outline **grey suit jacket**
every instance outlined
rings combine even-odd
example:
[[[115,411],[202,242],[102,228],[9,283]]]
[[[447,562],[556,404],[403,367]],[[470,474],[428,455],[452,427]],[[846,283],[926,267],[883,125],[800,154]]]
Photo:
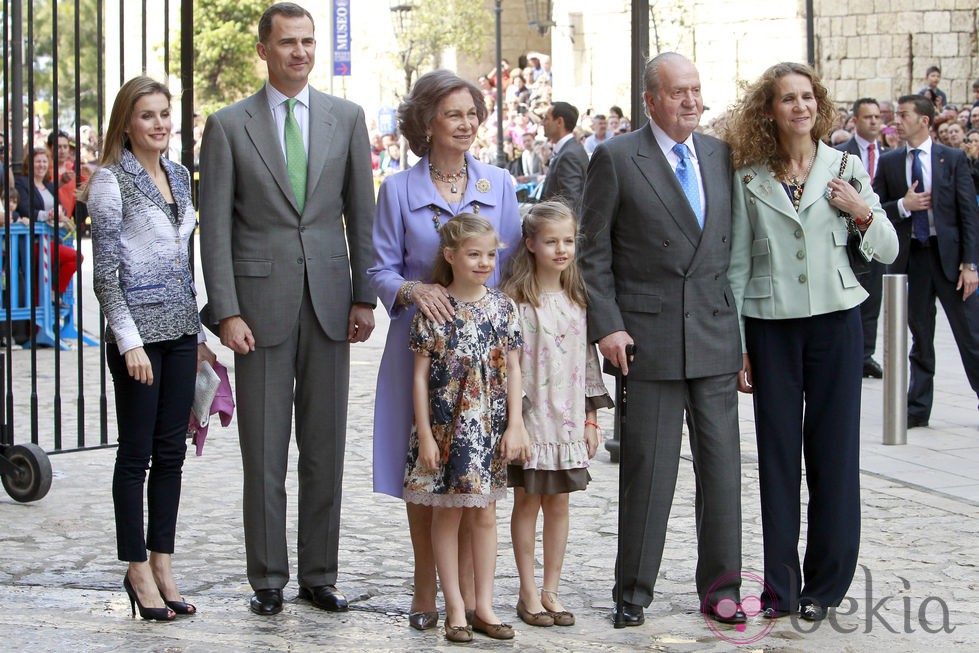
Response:
[[[727,275],[730,252],[731,216],[731,170],[728,145],[712,137],[693,134],[706,195],[705,224],[703,232],[670,166],[648,126],[600,144],[590,159],[582,202],[582,229],[586,240],[580,260],[589,293],[588,322],[589,340],[596,341],[615,331],[626,330],[640,348],[628,376],[642,380],[678,380],[733,373],[742,367],[737,314]]]
[[[364,112],[357,104],[310,89],[307,193],[303,213],[299,213],[264,88],[253,95],[210,116],[205,124],[201,153],[200,215],[203,271],[207,287],[211,322],[240,314],[252,330],[258,346],[272,346],[283,342],[297,321],[306,279],[316,316],[325,333],[333,340],[346,340],[349,310],[353,302],[376,303],[366,273],[371,263],[374,193]]]
[[[564,201],[576,210],[580,207],[583,185],[589,162],[589,158],[581,144],[575,138],[571,138],[550,162],[541,193],[541,200],[549,200],[560,199]]]

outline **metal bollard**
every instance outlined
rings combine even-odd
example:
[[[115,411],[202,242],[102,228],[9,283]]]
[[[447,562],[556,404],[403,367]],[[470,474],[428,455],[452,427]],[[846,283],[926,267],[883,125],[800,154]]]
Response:
[[[883,383],[883,445],[907,445],[907,396],[908,374],[907,295],[907,274],[884,274],[883,279],[884,348]]]

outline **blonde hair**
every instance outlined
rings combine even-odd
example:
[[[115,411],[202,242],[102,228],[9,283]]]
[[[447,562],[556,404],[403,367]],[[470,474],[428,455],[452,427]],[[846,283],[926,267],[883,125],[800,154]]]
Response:
[[[818,76],[809,66],[792,62],[783,62],[769,67],[758,80],[746,87],[742,98],[732,110],[727,123],[726,137],[732,152],[733,165],[736,169],[748,165],[767,164],[776,176],[783,176],[787,168],[787,161],[779,143],[778,127],[770,117],[778,80],[790,74],[803,75],[810,80],[817,103],[817,112],[811,132],[812,139],[819,141],[828,133],[836,122],[836,110]]]
[[[489,221],[475,214],[469,213],[462,213],[452,218],[439,229],[440,240],[438,254],[432,272],[432,283],[448,286],[452,283],[454,277],[451,266],[445,258],[444,253],[445,249],[457,250],[468,240],[489,235],[495,236],[497,243],[497,248],[501,249],[506,246],[500,241],[493,227]]]
[[[165,84],[146,76],[137,76],[126,82],[117,93],[111,111],[107,130],[103,140],[102,152],[98,164],[100,168],[119,163],[122,157],[122,151],[130,145],[129,137],[126,132],[133,115],[136,103],[143,97],[148,95],[163,94],[169,103],[172,99],[170,91]],[[93,174],[78,195],[80,201],[86,201]]]
[[[576,241],[578,237],[578,223],[574,213],[565,203],[558,201],[547,201],[534,204],[523,220],[521,244],[509,262],[506,276],[502,285],[502,290],[519,303],[528,303],[536,307],[540,307],[541,289],[537,274],[537,262],[535,256],[527,247],[526,241],[536,236],[545,224],[552,224],[570,220],[574,227]],[[576,259],[561,272],[560,283],[570,300],[582,307],[587,307],[587,290]]]

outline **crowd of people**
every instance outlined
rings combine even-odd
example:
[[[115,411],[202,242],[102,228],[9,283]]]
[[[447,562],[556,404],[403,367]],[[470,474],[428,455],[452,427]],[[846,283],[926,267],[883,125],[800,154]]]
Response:
[[[513,638],[515,629],[496,612],[497,504],[513,488],[511,535],[520,584],[515,613],[529,627],[572,626],[576,619],[558,594],[569,527],[569,493],[587,490],[589,464],[601,441],[596,411],[613,406],[599,368],[629,382],[632,427],[622,437],[618,551],[610,570],[614,628],[640,626],[655,595],[687,418],[696,480],[698,611],[725,625],[792,614],[817,622],[844,599],[860,550],[859,448],[861,376],[871,375],[863,262],[908,273],[913,344],[908,426],[926,426],[932,403],[934,304],[937,296],[947,312],[973,388],[979,395],[979,212],[967,153],[937,142],[938,89],[886,103],[864,97],[843,116],[812,68],[795,62],[771,65],[728,113],[704,130],[700,75],[692,60],[666,52],[646,62],[642,98],[650,124],[634,131],[616,106],[585,121],[573,105],[551,97],[550,61],[539,54],[471,83],[444,69],[423,75],[397,110],[398,129],[415,158],[405,170],[396,138],[369,134],[363,109],[308,85],[317,52],[313,17],[296,3],[269,6],[259,23],[257,52],[269,81],[253,95],[212,114],[204,126],[200,159],[200,248],[209,303],[198,313],[188,248],[196,224],[187,169],[168,160],[172,101],[165,85],[142,76],[126,82],[115,99],[97,170],[79,190],[92,216],[95,290],[107,319],[106,356],[115,387],[119,443],[112,486],[119,560],[128,563],[123,583],[135,616],[166,622],[198,610],[181,595],[172,568],[186,430],[197,364],[213,359],[205,328],[234,352],[249,608],[266,618],[281,612],[289,573],[285,481],[294,416],[298,450],[298,597],[330,613],[349,610],[347,598],[336,588],[351,345],[370,339],[377,304],[392,317],[377,378],[373,432],[374,491],[404,499],[415,573],[408,625],[426,631],[439,625],[438,589],[444,596],[444,636],[452,642]],[[756,614],[741,604],[741,473],[737,391],[754,394],[766,588]],[[504,87],[512,161],[507,171],[485,160],[496,83]],[[44,186],[48,168],[63,176],[61,150],[35,160],[25,193]],[[515,187],[520,178],[538,181],[539,199],[521,216]],[[809,492],[807,535],[800,561],[802,460]],[[542,514],[543,583],[535,576],[536,522]],[[828,139],[852,120],[853,136],[836,149]]]

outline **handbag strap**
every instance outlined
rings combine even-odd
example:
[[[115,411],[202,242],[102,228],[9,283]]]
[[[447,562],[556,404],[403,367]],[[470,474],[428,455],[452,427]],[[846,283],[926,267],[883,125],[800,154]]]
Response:
[[[842,154],[839,172],[838,175],[839,179],[843,179],[844,175],[848,162],[849,153],[845,151]]]

